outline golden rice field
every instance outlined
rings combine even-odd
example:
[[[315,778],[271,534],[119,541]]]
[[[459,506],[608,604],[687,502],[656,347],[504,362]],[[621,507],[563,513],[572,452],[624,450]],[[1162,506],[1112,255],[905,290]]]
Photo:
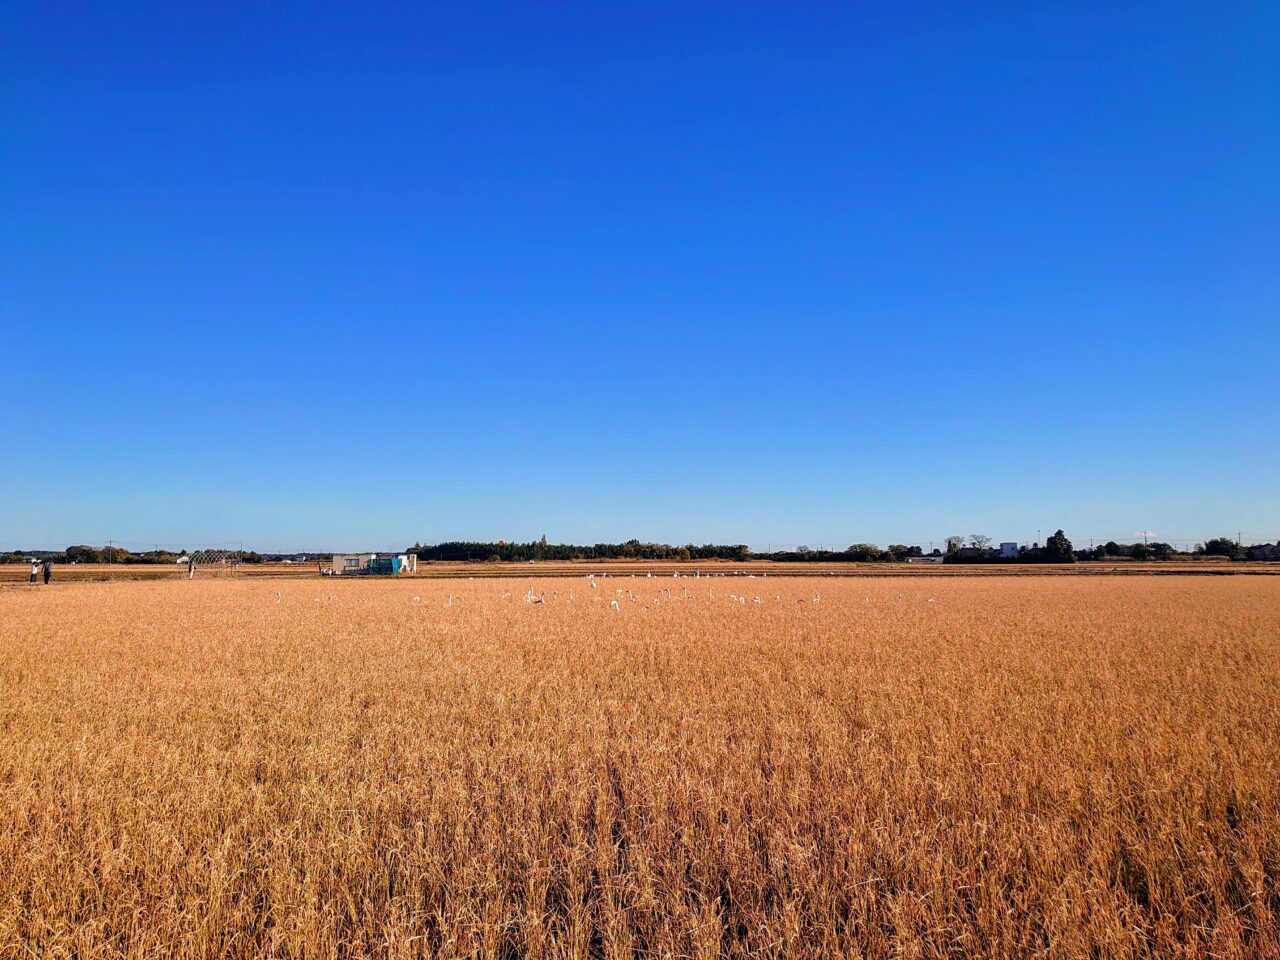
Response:
[[[0,958],[478,957],[1259,958],[1280,956],[1280,579],[1269,577],[1080,577],[797,579],[540,579],[533,584],[493,580],[239,580],[85,583],[0,589]]]

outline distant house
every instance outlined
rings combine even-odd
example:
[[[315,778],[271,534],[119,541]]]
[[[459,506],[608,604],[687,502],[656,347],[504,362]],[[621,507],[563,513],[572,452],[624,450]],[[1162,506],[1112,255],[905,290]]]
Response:
[[[1246,549],[1246,556],[1249,560],[1272,561],[1280,561],[1280,541],[1274,544],[1266,543],[1252,545]]]
[[[1017,542],[1001,542],[999,548],[999,556],[1003,559],[1016,559],[1019,554]]]
[[[174,562],[177,564],[188,564],[191,559],[188,555],[184,553],[176,558]]]
[[[906,563],[921,563],[940,564],[944,562],[945,558],[941,555],[931,556],[914,556],[906,558]]]

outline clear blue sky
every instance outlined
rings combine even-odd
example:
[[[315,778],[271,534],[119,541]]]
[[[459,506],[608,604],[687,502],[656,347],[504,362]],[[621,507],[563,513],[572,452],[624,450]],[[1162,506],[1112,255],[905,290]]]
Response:
[[[385,546],[453,538],[781,543],[926,542],[957,532],[1023,540],[1062,525],[1072,537],[1280,535],[1280,9],[1274,3],[784,4],[57,3],[0,2],[0,364],[6,402],[0,437],[0,546],[241,540],[260,549]]]

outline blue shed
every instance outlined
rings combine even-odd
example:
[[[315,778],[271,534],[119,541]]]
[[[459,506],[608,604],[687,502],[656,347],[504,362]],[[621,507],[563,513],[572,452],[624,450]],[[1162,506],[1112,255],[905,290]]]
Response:
[[[398,557],[376,557],[369,560],[366,567],[366,574],[371,575],[396,575],[401,572],[402,564],[402,558]]]

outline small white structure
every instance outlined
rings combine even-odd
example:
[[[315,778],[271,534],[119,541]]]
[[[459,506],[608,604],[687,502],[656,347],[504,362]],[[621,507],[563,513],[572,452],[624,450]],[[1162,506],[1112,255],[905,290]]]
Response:
[[[944,562],[944,557],[938,556],[926,555],[926,556],[907,557],[905,562],[912,563],[937,563],[939,564]]]
[[[999,557],[1003,559],[1015,559],[1019,556],[1018,549],[1018,544],[1015,542],[1001,542],[999,549]]]
[[[177,564],[188,564],[191,558],[185,553],[176,558],[174,562]]]

